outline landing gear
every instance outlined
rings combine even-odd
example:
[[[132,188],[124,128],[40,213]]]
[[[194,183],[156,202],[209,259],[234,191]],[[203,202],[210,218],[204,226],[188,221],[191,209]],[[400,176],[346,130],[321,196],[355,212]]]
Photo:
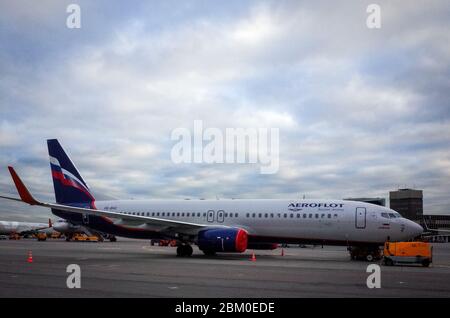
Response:
[[[353,246],[348,248],[352,260],[364,260],[370,262],[381,259],[381,254],[380,250],[378,246]]]
[[[188,257],[192,255],[193,254],[193,250],[191,246],[192,245],[186,244],[182,244],[177,247],[177,256],[182,257]]]

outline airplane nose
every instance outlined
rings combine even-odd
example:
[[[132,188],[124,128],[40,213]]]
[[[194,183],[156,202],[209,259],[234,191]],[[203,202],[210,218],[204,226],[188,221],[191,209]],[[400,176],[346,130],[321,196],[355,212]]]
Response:
[[[412,237],[416,237],[422,234],[423,232],[423,227],[420,225],[412,221],[409,221],[408,224],[408,231],[411,235]]]

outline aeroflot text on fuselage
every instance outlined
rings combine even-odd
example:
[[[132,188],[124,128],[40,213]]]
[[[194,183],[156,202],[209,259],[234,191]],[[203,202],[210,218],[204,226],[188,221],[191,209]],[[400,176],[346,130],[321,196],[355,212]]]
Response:
[[[319,207],[326,208],[334,208],[332,209],[340,208],[340,209],[344,207],[344,204],[342,203],[290,203],[288,206],[289,210],[298,210],[302,208],[308,208],[306,207],[315,208],[321,208]]]

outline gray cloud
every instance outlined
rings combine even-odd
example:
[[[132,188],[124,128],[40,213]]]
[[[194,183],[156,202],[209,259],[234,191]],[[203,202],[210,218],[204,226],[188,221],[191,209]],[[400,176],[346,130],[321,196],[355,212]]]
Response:
[[[388,191],[401,186],[415,186],[425,190],[425,210],[429,213],[450,212],[450,128],[449,81],[450,75],[449,6],[443,1],[405,3],[379,2],[382,9],[382,29],[370,30],[365,27],[367,1],[345,1],[331,8],[329,2],[269,1],[217,3],[199,1],[175,2],[135,2],[131,5],[108,1],[79,2],[82,10],[82,29],[74,30],[65,29],[65,1],[45,1],[36,9],[27,1],[0,4],[0,168],[0,193],[15,193],[5,166],[14,164],[37,196],[53,201],[45,138],[59,138],[93,189],[121,198],[250,197],[312,197],[387,196]],[[260,175],[258,165],[220,165],[172,164],[170,132],[177,127],[191,128],[194,119],[202,119],[207,127],[280,127],[280,171],[275,175]],[[1,201],[0,208],[1,218],[47,219],[48,212]]]

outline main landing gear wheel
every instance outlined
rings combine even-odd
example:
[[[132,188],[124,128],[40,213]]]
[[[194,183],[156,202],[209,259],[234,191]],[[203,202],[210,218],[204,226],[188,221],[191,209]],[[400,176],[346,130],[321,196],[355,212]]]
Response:
[[[182,244],[184,245],[179,245],[177,248],[177,256],[182,257],[187,256],[191,256],[193,254],[193,250],[191,246],[188,244]]]

